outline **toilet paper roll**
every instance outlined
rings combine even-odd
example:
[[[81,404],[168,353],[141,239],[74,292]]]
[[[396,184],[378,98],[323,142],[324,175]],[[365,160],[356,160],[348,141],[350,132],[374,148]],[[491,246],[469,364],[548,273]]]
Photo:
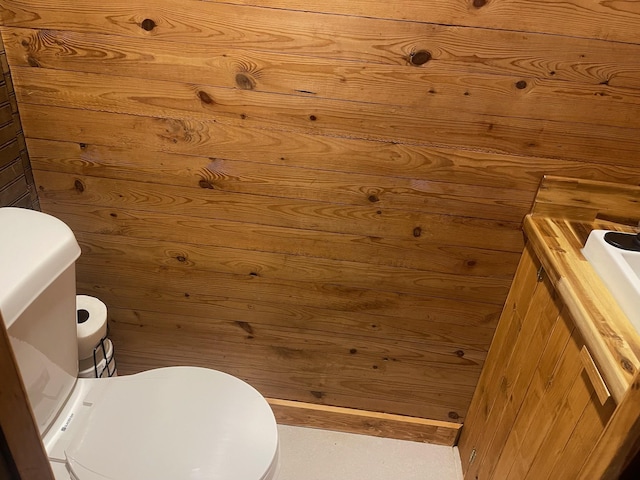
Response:
[[[84,359],[93,356],[93,350],[102,338],[106,336],[107,332],[107,309],[104,303],[95,297],[83,295],[76,295],[77,322],[77,333],[78,359]]]

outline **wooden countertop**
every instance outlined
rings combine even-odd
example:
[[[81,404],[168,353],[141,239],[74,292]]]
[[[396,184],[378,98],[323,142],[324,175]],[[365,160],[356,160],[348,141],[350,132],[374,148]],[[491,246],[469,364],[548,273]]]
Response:
[[[549,217],[544,214],[534,214],[527,215],[524,222],[524,232],[559,294],[566,305],[592,354],[616,402],[620,402],[640,367],[640,336],[591,266],[581,252],[589,233],[594,229],[602,229],[636,233],[638,229],[627,225],[605,220],[595,219],[591,221]]]

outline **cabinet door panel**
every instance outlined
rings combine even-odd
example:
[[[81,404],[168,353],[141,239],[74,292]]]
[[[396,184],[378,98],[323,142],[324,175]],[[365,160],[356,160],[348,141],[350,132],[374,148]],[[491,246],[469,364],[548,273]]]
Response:
[[[556,416],[557,409],[568,393],[567,380],[579,370],[580,366],[578,362],[572,362],[564,353],[574,347],[571,343],[572,325],[566,321],[564,309],[556,320],[543,353],[534,373],[523,403],[500,457],[492,478],[524,478],[538,449],[543,442],[548,431]]]
[[[571,480],[576,477],[615,409],[613,398],[607,396],[607,388],[589,354],[582,336],[545,275],[541,282],[537,274],[538,260],[526,250],[508,298],[460,439],[460,446],[465,480],[537,480],[550,478]]]
[[[509,358],[499,362],[503,370],[493,407],[488,415],[484,437],[476,446],[476,461],[466,473],[467,478],[492,478],[492,474],[512,428],[547,342],[559,313],[559,305],[554,298],[552,286],[549,280],[545,277],[544,281],[540,282],[534,292],[520,331]]]
[[[486,433],[489,416],[501,384],[502,370],[507,359],[511,357],[521,326],[521,318],[525,315],[535,290],[538,285],[537,274],[540,264],[529,248],[525,248],[514,278],[513,285],[508,296],[475,392],[464,425],[459,443],[460,453],[464,471],[468,469],[471,457],[476,455],[475,449],[478,444],[482,443],[480,440]]]

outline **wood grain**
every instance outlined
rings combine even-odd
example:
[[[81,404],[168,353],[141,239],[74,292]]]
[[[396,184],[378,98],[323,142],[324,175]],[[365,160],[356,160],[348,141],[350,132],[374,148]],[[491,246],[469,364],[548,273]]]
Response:
[[[85,249],[77,268],[80,291],[103,298],[116,316],[111,323],[123,372],[181,363],[217,366],[250,380],[274,398],[457,422],[463,420],[523,243],[521,224],[544,174],[640,185],[637,153],[640,149],[640,45],[634,36],[640,12],[630,3],[595,4],[585,1],[451,1],[418,5],[414,0],[303,3],[295,1],[114,0],[103,5],[87,0],[0,0],[0,30],[8,48],[0,63],[12,69],[4,115],[23,122],[44,209],[68,222]],[[512,324],[499,336],[515,340],[529,303],[514,296],[507,304]],[[513,418],[513,408],[501,399],[490,419]],[[522,474],[522,463],[500,464],[500,471]],[[509,437],[506,420],[495,434],[500,441]],[[570,204],[572,193],[544,205]],[[572,201],[576,212],[589,191]],[[521,445],[537,445],[541,436],[532,436]],[[479,425],[486,421],[481,412],[472,413]]]
[[[18,88],[23,105],[22,120],[28,137],[43,138],[31,106],[42,97],[45,104],[59,107],[70,106],[129,115],[159,117],[174,124],[182,124],[193,135],[213,137],[221,127],[231,131],[260,125],[270,130],[288,130],[302,133],[352,137],[378,141],[393,140],[428,145],[471,146],[505,153],[547,156],[563,156],[571,159],[607,163],[607,156],[615,151],[617,164],[634,166],[639,142],[632,123],[626,127],[555,121],[544,118],[524,118],[488,114],[483,112],[458,111],[455,116],[447,115],[450,109],[442,107],[422,109],[394,105],[391,118],[388,106],[369,103],[350,104],[335,100],[249,92],[239,89],[215,89],[188,85],[181,87],[163,82],[127,82],[125,77],[117,77],[96,88],[86,83],[55,85],[29,93]],[[65,89],[60,95],[55,95],[56,87]],[[82,79],[101,78],[85,74]],[[148,87],[155,88],[156,93],[148,94]],[[113,91],[114,83],[121,86]],[[424,129],[426,121],[431,127]]]
[[[535,239],[534,248],[548,271],[556,288],[563,297],[564,302],[571,313],[578,329],[588,343],[590,352],[596,360],[615,400],[620,402],[637,370],[639,363],[640,344],[638,334],[588,262],[580,252],[585,242],[575,234],[583,229],[579,228],[572,228],[567,220],[544,219],[533,215],[525,220],[525,229],[530,239]]]
[[[346,179],[343,172],[323,169],[265,163],[157,152],[141,149],[135,152],[136,161],[134,165],[128,160],[133,151],[111,146],[91,145],[30,139],[29,145],[33,169],[53,172],[137,181],[143,178],[148,182],[166,185],[178,185],[188,187],[199,185],[220,191],[312,200],[354,205],[374,205],[380,208],[391,208],[479,218],[490,218],[519,223],[530,208],[530,192],[497,187],[453,184],[448,182],[431,181],[421,175],[414,177],[396,177],[380,175],[372,171],[367,174],[351,173]]]
[[[231,3],[279,8],[291,8],[317,12],[322,12],[390,18],[404,20],[473,26],[482,28],[552,33],[566,35],[568,30],[575,36],[633,42],[637,40],[636,34],[640,23],[640,12],[635,5],[627,3],[616,3],[596,4],[583,0],[572,0],[568,2],[544,1],[546,2],[514,0],[498,2],[480,2],[472,3],[457,1],[425,5],[420,2],[413,2],[409,5],[379,2],[374,0],[364,0],[348,7],[338,0],[327,1],[255,0],[231,0]]]
[[[82,262],[89,262],[92,267],[105,267],[128,264],[135,269],[136,264],[154,269],[172,268],[175,276],[214,276],[259,277],[261,281],[282,280],[290,282],[307,282],[335,284],[356,288],[449,298],[479,302],[501,304],[510,284],[510,279],[497,279],[490,277],[459,276],[446,273],[424,271],[379,265],[373,270],[368,264],[308,257],[301,255],[290,255],[256,251],[251,252],[228,247],[218,247],[214,249],[204,246],[171,242],[81,233],[76,236],[86,259]]]
[[[183,105],[203,100],[194,98],[193,90],[197,85],[200,97],[206,94],[210,100],[209,105],[227,105],[233,101],[233,93],[220,89],[238,88],[239,64],[262,62],[254,67],[258,73],[251,83],[254,95],[240,92],[243,96],[255,97],[257,92],[278,93],[296,97],[300,102],[322,98],[431,109],[448,108],[455,101],[459,112],[526,118],[546,118],[552,115],[555,121],[575,122],[624,127],[637,127],[640,121],[635,117],[640,99],[636,90],[595,81],[581,84],[514,73],[501,75],[471,72],[456,65],[441,65],[441,69],[429,68],[429,72],[406,65],[362,65],[352,62],[277,54],[261,53],[259,61],[253,52],[241,51],[230,53],[228,49],[202,48],[198,51],[188,50],[190,58],[185,58],[182,46],[162,41],[155,49],[149,49],[149,40],[120,41],[113,51],[96,52],[95,47],[86,52],[72,43],[67,35],[36,31],[8,30],[5,35],[14,35],[15,48],[25,52],[14,57],[13,78],[25,94],[45,100],[56,93],[52,87],[79,92],[86,87],[114,90],[122,95],[136,95],[141,102],[150,90],[157,94],[152,98],[157,103],[163,96],[166,104]],[[142,75],[153,81],[142,92],[140,82],[110,77],[114,70],[120,76],[138,78]],[[95,44],[103,46],[113,37],[95,38]],[[395,90],[412,92],[412,95],[396,95]],[[70,51],[81,57],[74,61]],[[182,93],[183,98],[174,98]]]
[[[456,16],[431,22],[409,16],[421,9],[430,13],[439,10],[418,3],[398,4],[398,8],[406,8],[408,16],[397,22],[378,17],[370,11],[358,19],[357,10],[366,4],[362,2],[343,6],[348,15],[316,15],[307,4],[297,6],[290,0],[279,0],[289,8],[276,9],[247,6],[236,6],[217,2],[193,0],[166,0],[135,6],[123,0],[113,1],[99,12],[89,0],[70,0],[55,2],[48,0],[9,1],[3,0],[2,23],[8,26],[107,34],[137,38],[155,38],[173,41],[210,44],[214,42],[222,46],[260,50],[271,49],[291,53],[307,53],[355,60],[382,61],[390,56],[395,63],[406,63],[411,53],[423,50],[439,52],[449,50],[436,43],[444,34],[454,38],[462,32],[471,42],[449,42],[466,53],[475,46],[481,51],[505,60],[504,49],[529,43],[554,44],[554,36],[543,35],[552,18],[558,18],[546,9],[551,5],[561,12],[564,4],[556,2],[540,2],[514,5],[510,15],[503,17],[509,23],[501,28],[461,28]],[[606,42],[584,41],[579,33],[585,25],[595,25],[602,39],[617,41],[626,31],[628,36],[619,43],[619,49],[636,42],[636,31],[640,16],[638,12],[625,15],[622,10],[615,28],[608,28],[602,24],[603,16],[591,10],[593,3],[590,7],[564,11],[572,19],[568,26],[563,19],[559,21],[561,30],[562,42],[574,59],[586,59],[591,52],[610,47]],[[534,29],[527,35],[513,28],[514,22],[532,15],[537,16]],[[144,19],[153,20],[153,26],[149,31],[141,27]],[[589,22],[577,21],[576,12],[581,13]],[[378,32],[387,32],[386,43],[382,43]],[[495,41],[487,44],[480,40],[494,37]],[[475,58],[467,58],[468,62],[478,63]],[[530,54],[536,48],[522,49]],[[498,49],[490,48],[502,42]],[[449,3],[440,8],[449,9]],[[615,9],[606,9],[615,15]],[[585,4],[587,0],[575,0]]]
[[[412,211],[379,208],[374,204],[366,206],[356,206],[305,200],[242,194],[201,187],[198,183],[192,187],[167,186],[144,182],[137,182],[85,176],[70,176],[59,173],[37,171],[36,176],[40,197],[49,201],[72,203],[82,197],[83,202],[91,205],[115,208],[135,206],[134,210],[151,211],[159,209],[166,213],[203,218],[210,218],[268,225],[389,238],[419,238],[440,244],[467,246],[506,251],[518,251],[522,240],[518,224],[463,217],[455,217]]]
[[[115,209],[50,202],[42,200],[48,211],[64,221],[75,231],[139,238],[164,240],[213,247],[217,246],[256,251],[260,251],[367,263],[462,275],[489,276],[496,278],[511,278],[519,256],[518,252],[509,252],[427,242],[413,235],[405,238],[388,238],[309,230],[301,230],[261,224],[248,224],[233,220],[218,219],[206,221],[160,212],[138,211],[127,209]]]
[[[610,183],[583,179],[574,179],[547,175],[543,179],[535,199],[532,214],[558,218],[564,218],[591,222],[597,219],[611,220],[637,227],[640,223],[640,188],[636,185],[615,185]]]

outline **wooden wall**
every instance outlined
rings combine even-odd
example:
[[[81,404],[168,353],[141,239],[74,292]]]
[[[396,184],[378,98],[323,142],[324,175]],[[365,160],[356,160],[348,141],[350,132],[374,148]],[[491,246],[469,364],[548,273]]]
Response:
[[[4,47],[0,39],[0,65],[1,69],[0,84],[0,206],[12,206],[39,209],[38,199],[17,107],[17,103],[10,75]]]
[[[225,2],[196,0],[0,0],[2,31],[43,209],[65,220],[75,231],[84,251],[78,265],[79,291],[100,297],[108,306],[121,374],[175,363],[214,367],[248,380],[266,396],[457,422],[463,421],[523,244],[521,226],[543,173],[640,184],[640,9],[637,2],[595,2],[588,0],[450,0],[438,2],[363,0],[230,0]]]

